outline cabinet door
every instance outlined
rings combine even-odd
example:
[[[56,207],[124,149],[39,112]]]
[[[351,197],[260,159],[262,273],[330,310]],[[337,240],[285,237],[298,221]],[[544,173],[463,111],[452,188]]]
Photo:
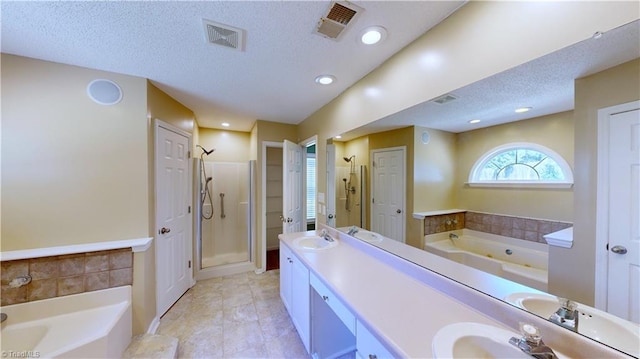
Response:
[[[356,331],[356,344],[358,357],[364,359],[379,359],[394,358],[389,351],[385,348],[383,344],[379,342],[367,328],[358,321],[357,320]]]
[[[280,295],[283,302],[286,308],[291,316],[291,297],[292,293],[291,282],[292,254],[288,247],[282,243],[280,245],[280,256],[279,260],[280,266]]]
[[[293,263],[289,265],[292,267],[291,276],[291,305],[292,309],[290,313],[293,322],[298,332],[307,351],[310,352],[310,302],[309,271],[296,257],[292,257]]]

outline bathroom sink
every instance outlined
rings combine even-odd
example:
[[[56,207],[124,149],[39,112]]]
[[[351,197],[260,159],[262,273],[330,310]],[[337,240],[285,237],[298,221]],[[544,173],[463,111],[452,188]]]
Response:
[[[311,250],[316,251],[329,249],[334,247],[339,243],[335,240],[333,241],[329,241],[319,236],[313,236],[311,237],[304,237],[294,240],[293,244],[297,247],[304,250]]]
[[[360,230],[354,234],[354,238],[355,237],[368,242],[380,242],[384,239],[383,238],[380,234],[377,233],[364,230]]]
[[[2,338],[1,345],[1,349],[3,353],[32,351],[44,337],[48,330],[47,326],[18,326],[14,325],[2,328],[1,333]]]
[[[489,325],[471,322],[461,322],[448,325],[439,330],[434,337],[432,344],[433,354],[435,358],[532,358],[515,346],[509,343],[510,338],[521,336],[514,332]]]
[[[640,347],[640,330],[638,326],[630,322],[621,319],[606,312],[582,304],[578,304],[577,309],[579,313],[578,332],[594,339],[608,344],[613,347],[618,348],[631,354],[637,355]],[[506,301],[514,305],[544,318],[549,318],[559,307],[558,298],[554,296],[534,293],[513,293],[505,298]]]

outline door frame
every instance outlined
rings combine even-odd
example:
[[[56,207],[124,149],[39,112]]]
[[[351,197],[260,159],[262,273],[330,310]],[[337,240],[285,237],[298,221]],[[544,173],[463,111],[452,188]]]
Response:
[[[153,163],[154,197],[154,227],[153,237],[157,239],[157,234],[160,230],[158,214],[160,212],[158,209],[158,185],[159,179],[156,172],[158,167],[159,155],[159,149],[156,145],[159,137],[159,132],[161,127],[167,130],[186,137],[188,142],[188,158],[189,160],[187,177],[187,193],[193,193],[193,164],[191,158],[193,144],[192,143],[192,134],[159,119],[155,118],[153,121],[154,130],[153,145]],[[194,239],[193,232],[193,196],[187,196],[190,200],[187,225],[185,229],[186,233],[192,233],[188,242],[188,248],[185,252],[191,264],[190,279],[190,286],[195,285],[194,275],[193,246]],[[159,262],[158,257],[157,240],[154,243],[154,263],[156,290],[155,296],[156,302],[156,317],[158,318],[165,313],[160,313],[159,306],[160,290],[157,284],[159,277],[158,264]]]
[[[406,243],[407,215],[406,217],[407,195],[406,196],[407,179],[407,146],[399,146],[395,147],[390,147],[370,150],[370,164],[371,172],[370,179],[371,185],[369,199],[367,200],[372,200],[375,189],[375,178],[374,153],[402,150],[403,171],[402,176],[403,176],[402,187],[403,206],[402,213],[402,240],[398,240],[403,243]],[[370,215],[369,224],[373,223],[373,219],[374,213],[373,208],[374,208],[373,204],[370,204]]]
[[[608,228],[609,194],[609,167],[608,163],[609,151],[609,121],[611,116],[617,114],[635,110],[640,108],[640,101],[634,101],[599,109],[597,113],[597,168],[596,211],[596,220],[595,263],[595,268],[604,268],[604,270],[596,270],[594,287],[595,291],[594,296],[594,306],[599,310],[607,311],[608,299],[608,252],[607,247],[609,226]]]
[[[266,271],[267,233],[266,213],[267,213],[266,207],[267,203],[267,175],[266,177],[267,169],[267,147],[279,148],[283,149],[283,142],[263,141],[262,143],[261,170],[261,212],[260,210],[261,222],[260,234],[261,238],[260,241],[261,245],[260,248],[261,266],[256,268],[255,273],[259,274]]]
[[[315,223],[314,228],[318,228],[318,199],[317,197],[318,193],[317,189],[318,183],[318,136],[314,135],[298,143],[298,144],[302,146],[305,150],[303,157],[303,188],[302,186],[303,194],[303,203],[304,229],[306,232],[307,224],[306,220],[307,206],[307,200],[306,196],[307,190],[307,183],[306,179],[307,171],[307,161],[306,148],[311,145],[315,145],[316,149],[315,155],[316,163],[316,204]]]

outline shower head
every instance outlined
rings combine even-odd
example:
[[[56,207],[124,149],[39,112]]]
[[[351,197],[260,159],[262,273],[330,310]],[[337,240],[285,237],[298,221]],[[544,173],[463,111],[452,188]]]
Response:
[[[211,181],[212,181],[212,177],[207,177],[206,179],[205,186]]]
[[[204,154],[209,155],[216,150],[214,149],[216,148],[212,148],[212,149],[208,151],[203,147],[199,145],[197,145],[195,146],[203,150]]]
[[[351,162],[354,157],[355,159],[355,155],[350,156],[352,157],[343,157],[344,160],[348,163],[350,163]]]

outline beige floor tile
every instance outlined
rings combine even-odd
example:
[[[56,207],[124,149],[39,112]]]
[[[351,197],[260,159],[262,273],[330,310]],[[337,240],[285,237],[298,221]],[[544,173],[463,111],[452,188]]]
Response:
[[[247,273],[199,281],[161,318],[158,333],[175,337],[180,340],[178,358],[309,358],[288,314],[279,296],[279,270],[274,270],[261,274]]]

